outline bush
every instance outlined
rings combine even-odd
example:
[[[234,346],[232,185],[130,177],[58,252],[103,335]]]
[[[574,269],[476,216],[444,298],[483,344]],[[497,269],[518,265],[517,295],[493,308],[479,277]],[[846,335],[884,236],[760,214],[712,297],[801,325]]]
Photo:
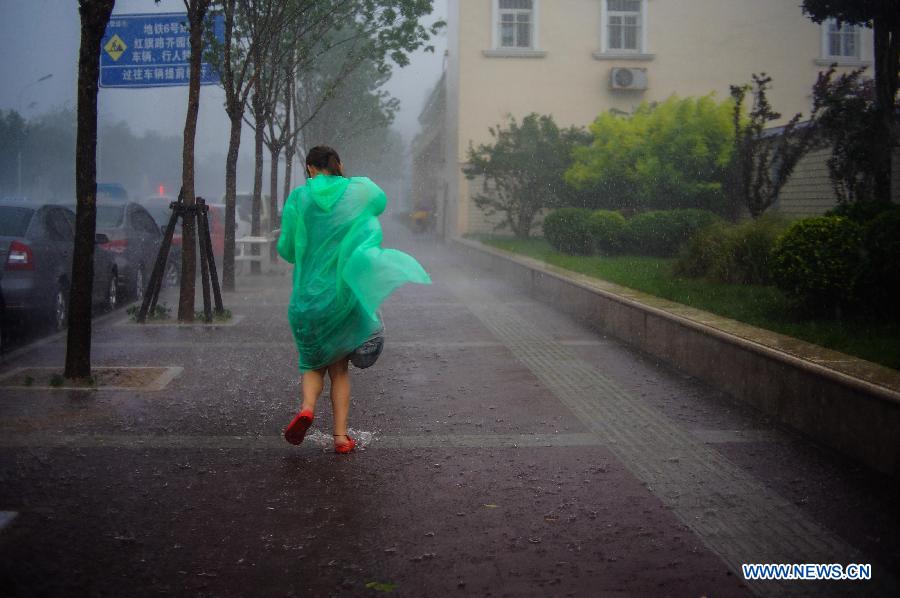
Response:
[[[602,210],[597,210],[590,216],[589,223],[593,244],[594,250],[599,253],[604,253],[608,254],[618,252],[621,248],[621,236],[626,222],[624,216],[617,212]]]
[[[731,239],[733,226],[722,221],[709,226],[699,231],[683,244],[679,252],[678,258],[674,265],[673,270],[676,275],[694,278],[707,277],[715,264],[726,251]]]
[[[853,304],[856,295],[857,275],[861,262],[862,230],[859,224],[841,216],[823,216],[801,220],[793,224],[776,242],[772,255],[772,273],[775,283],[807,309],[814,312],[827,311],[844,308]]]
[[[590,210],[582,208],[563,208],[554,211],[547,215],[543,224],[544,237],[556,249],[564,253],[580,255],[588,255],[592,253],[593,245],[590,221],[592,214]]]
[[[896,317],[900,315],[900,270],[897,266],[897,261],[900,254],[900,207],[896,206],[882,213],[865,227],[863,245],[864,254],[860,277],[860,294],[864,304],[880,314]]]
[[[727,200],[721,188],[733,148],[732,103],[730,99],[719,101],[711,94],[696,98],[679,98],[675,96],[658,102],[643,102],[630,116],[609,112],[601,113],[590,127],[592,139],[588,147],[576,146],[572,154],[573,161],[565,176],[568,183],[577,189],[590,192],[594,200],[590,207],[618,209],[628,207],[646,210],[674,207],[683,208],[707,208],[723,211],[727,210]]]
[[[627,220],[622,232],[623,249],[631,253],[664,257],[675,255],[682,244],[686,242],[699,231],[719,221],[719,217],[710,211],[695,209],[674,210],[645,212]]]
[[[862,200],[858,201],[841,203],[835,208],[824,214],[827,216],[842,216],[861,224],[865,224],[877,218],[883,213],[898,209],[896,205],[888,201],[873,201]]]
[[[706,228],[695,235],[683,246],[675,266],[675,272],[680,275],[696,277],[706,277],[714,281],[734,284],[763,285],[772,283],[770,258],[772,250],[779,236],[785,231],[789,224],[786,220],[772,216],[765,216],[756,220],[751,220],[735,225],[720,223]]]

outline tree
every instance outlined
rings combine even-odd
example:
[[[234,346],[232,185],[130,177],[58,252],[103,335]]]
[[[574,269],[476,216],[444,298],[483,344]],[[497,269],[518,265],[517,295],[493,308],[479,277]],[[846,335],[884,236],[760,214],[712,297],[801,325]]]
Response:
[[[66,378],[89,378],[91,373],[91,331],[93,268],[96,226],[96,157],[97,135],[97,99],[99,79],[100,45],[116,0],[79,0],[81,31],[78,69],[76,155],[76,221],[69,303],[69,323],[64,374]]]
[[[186,207],[191,208],[195,205],[194,168],[194,151],[199,105],[201,66],[203,55],[203,38],[204,22],[212,0],[183,0],[186,9],[189,29],[190,59],[190,68],[187,111],[185,121],[182,160],[182,182],[181,197]],[[197,239],[195,226],[196,220],[189,211],[182,224],[182,266],[178,316],[179,321],[190,322],[194,319]]]
[[[400,102],[382,88],[391,77],[390,69],[368,57],[342,61],[347,56],[340,47],[323,56],[317,65],[303,71],[299,76],[294,99],[296,122],[303,124],[301,137],[307,147],[326,142],[339,149],[344,164],[358,168],[364,160],[367,167],[374,167],[369,158],[373,156],[368,153],[372,146],[370,137],[382,136],[393,121]],[[375,149],[379,158],[379,167],[386,161],[399,162],[396,156],[387,156]],[[332,67],[336,64],[340,65],[336,70]]]
[[[834,78],[836,68],[832,68],[821,76],[814,89],[814,102],[822,106],[821,115],[818,120],[817,126],[820,136],[831,147],[831,155],[827,164],[832,185],[839,202],[846,205],[862,201],[887,200],[877,195],[876,190],[875,174],[872,167],[878,160],[876,155],[880,149],[872,144],[872,132],[876,129],[878,117],[873,80],[861,78],[865,69],[858,69]]]
[[[734,101],[733,110],[734,149],[728,175],[728,190],[732,199],[733,217],[738,218],[742,207],[746,206],[753,218],[759,218],[777,199],[780,191],[789,179],[799,161],[818,141],[815,123],[822,107],[815,104],[808,123],[801,125],[802,113],[797,113],[780,131],[766,135],[766,130],[772,122],[781,119],[781,114],[774,111],[768,100],[767,92],[773,79],[763,73],[753,75],[753,85],[731,86],[731,94]],[[748,120],[744,114],[747,93],[752,93],[755,99]]]
[[[25,146],[28,135],[28,127],[26,122],[18,112],[11,110],[7,112],[0,111],[0,138],[4,141],[0,146],[0,188],[5,194],[12,195],[23,192],[18,189],[22,164],[22,154],[25,150]]]
[[[291,40],[284,53],[277,49],[282,70],[291,80],[279,83],[282,88],[294,86],[293,76],[316,62],[325,51],[339,45],[347,46],[360,37],[372,40],[370,55],[383,61],[387,58],[402,66],[408,62],[407,54],[423,46],[442,23],[427,29],[418,23],[418,18],[431,12],[433,0],[337,0],[330,2],[315,0],[218,0],[217,6],[225,15],[225,43],[214,47],[215,52],[210,61],[221,75],[226,94],[226,106],[231,122],[231,136],[226,168],[226,236],[224,282],[226,288],[233,288],[234,222],[234,194],[241,125],[248,103],[258,101],[251,111],[254,117],[252,125],[263,133],[274,111],[267,106],[267,98],[278,97],[259,81],[261,72],[273,57],[269,55],[277,38]],[[285,108],[280,121],[286,128],[285,154],[291,160],[296,153],[300,132],[305,123],[297,123],[292,112],[289,120]],[[258,224],[261,199],[261,174],[254,176],[254,219]],[[262,146],[255,137],[257,170],[261,173]],[[344,33],[337,36],[326,35],[335,31]]]
[[[731,104],[729,100],[718,102],[711,94],[700,98],[680,98],[673,96],[660,103],[642,103],[631,115],[611,112],[601,114],[589,128],[594,137],[590,146],[575,149],[573,163],[565,179],[575,187],[593,196],[587,207],[614,209],[626,207],[638,209],[683,208],[701,208],[723,211],[725,202],[722,188],[732,149],[732,131],[730,125]]]
[[[589,141],[589,136],[583,129],[575,127],[560,129],[551,116],[530,113],[519,124],[514,117],[510,116],[506,127],[499,125],[489,129],[493,142],[476,146],[470,145],[467,155],[468,165],[463,170],[469,180],[482,176],[484,193],[473,198],[476,205],[489,217],[499,213],[503,218],[495,229],[509,227],[517,238],[529,238],[540,210],[565,204],[567,188],[564,177],[573,149]]]
[[[876,127],[871,131],[872,142],[878,150],[872,153],[877,162],[873,165],[876,191],[879,198],[885,199],[890,197],[892,176],[892,153],[897,143],[898,127],[895,114],[900,68],[900,3],[895,0],[803,0],[803,11],[815,22],[822,23],[829,19],[844,23],[872,28],[874,32],[875,51]]]

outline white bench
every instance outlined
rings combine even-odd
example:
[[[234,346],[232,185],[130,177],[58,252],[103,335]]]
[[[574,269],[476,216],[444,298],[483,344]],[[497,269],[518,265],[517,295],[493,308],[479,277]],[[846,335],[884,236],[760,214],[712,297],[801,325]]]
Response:
[[[247,236],[235,239],[236,248],[235,259],[236,270],[238,265],[244,262],[257,262],[261,266],[265,261],[269,260],[270,248],[271,244],[277,242],[277,235],[272,238],[265,236]],[[253,255],[253,247],[259,247],[259,255]],[[243,267],[239,269],[243,272]]]

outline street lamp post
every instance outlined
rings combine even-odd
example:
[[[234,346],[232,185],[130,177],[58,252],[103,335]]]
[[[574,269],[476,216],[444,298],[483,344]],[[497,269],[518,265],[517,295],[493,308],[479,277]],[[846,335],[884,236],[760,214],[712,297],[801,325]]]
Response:
[[[17,106],[18,112],[24,123],[25,120],[22,111],[22,95],[27,89],[37,84],[47,80],[53,77],[53,73],[49,73],[27,84],[20,89],[17,98]],[[17,196],[22,197],[22,152],[21,141],[20,139],[17,150]]]

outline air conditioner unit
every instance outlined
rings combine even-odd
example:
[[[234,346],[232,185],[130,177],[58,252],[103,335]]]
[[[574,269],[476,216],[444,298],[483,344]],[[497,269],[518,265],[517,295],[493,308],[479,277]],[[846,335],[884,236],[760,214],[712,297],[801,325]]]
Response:
[[[631,68],[613,67],[610,72],[610,88],[614,90],[624,90],[628,91],[647,90],[647,70],[644,68]]]

